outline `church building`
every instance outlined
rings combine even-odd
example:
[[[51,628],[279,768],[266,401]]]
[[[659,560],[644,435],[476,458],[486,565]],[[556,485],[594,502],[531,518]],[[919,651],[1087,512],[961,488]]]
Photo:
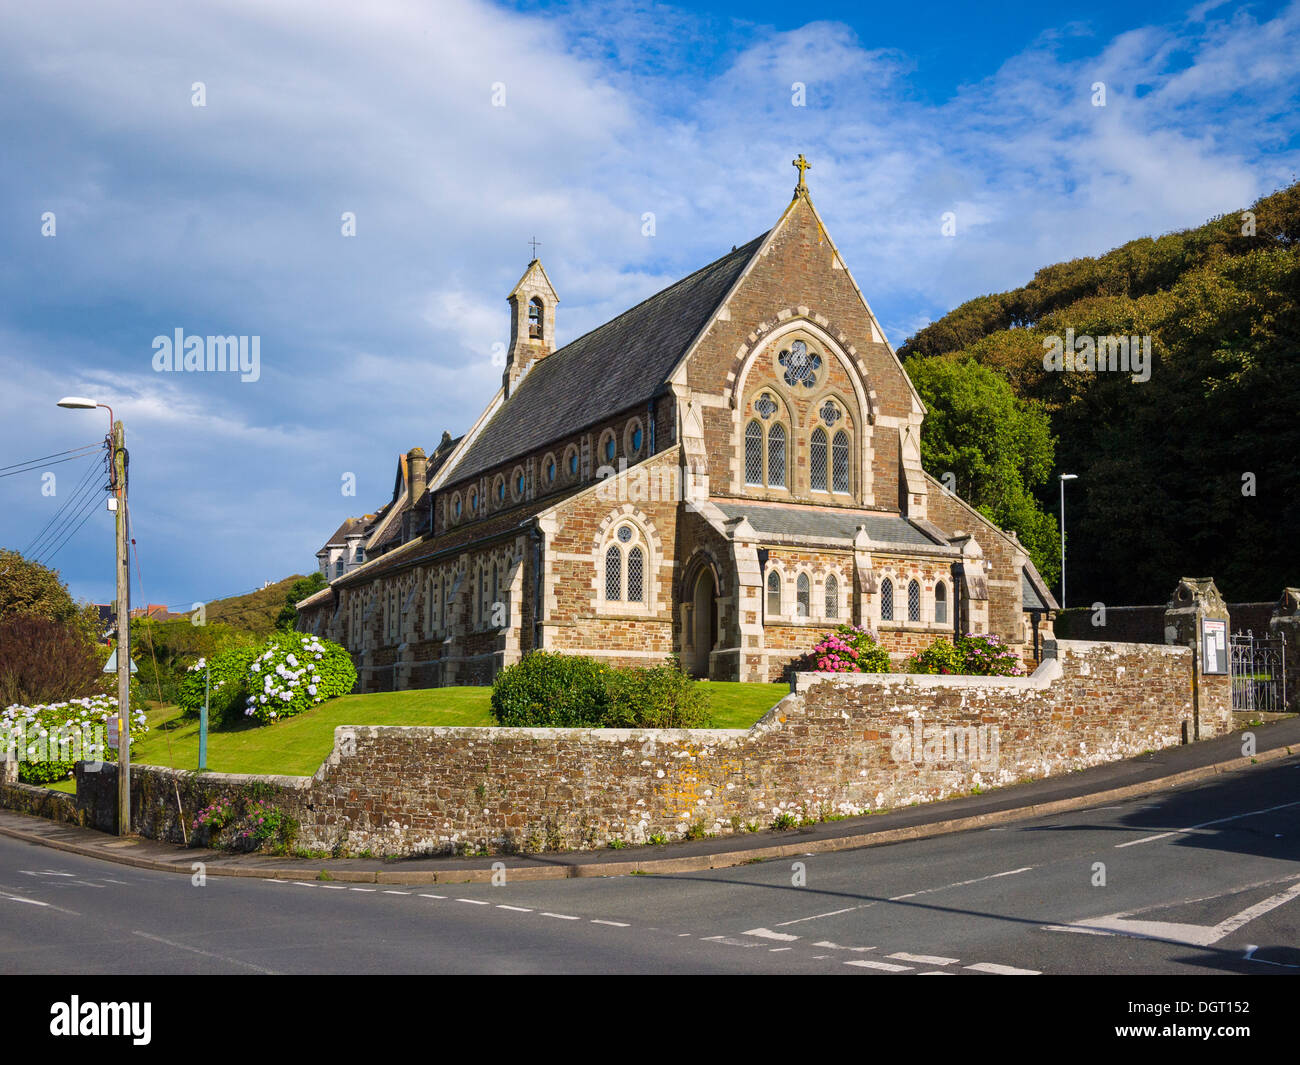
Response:
[[[955,631],[993,632],[1031,661],[1057,606],[1014,534],[1001,530],[922,470],[919,445],[926,409],[810,200],[801,155],[794,197],[773,228],[563,347],[554,346],[558,292],[536,258],[510,294],[511,338],[500,389],[462,436],[400,455],[393,497],[375,514],[347,521],[319,555],[331,585],[300,604],[300,627],[344,644],[357,664],[361,691],[485,683],[533,649],[591,655],[616,664],[653,665],[675,655],[693,675],[720,680],[770,681],[835,625],[853,623],[874,629],[890,652],[911,652]]]

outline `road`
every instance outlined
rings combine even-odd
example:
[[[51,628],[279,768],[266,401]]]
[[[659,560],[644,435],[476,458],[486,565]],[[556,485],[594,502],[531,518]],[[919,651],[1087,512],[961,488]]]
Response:
[[[208,877],[201,886],[184,877],[133,869],[0,837],[0,973],[760,973],[904,976],[926,974],[1203,973],[1300,974],[1300,757],[1292,757],[1155,797],[943,837],[693,874],[419,887]]]

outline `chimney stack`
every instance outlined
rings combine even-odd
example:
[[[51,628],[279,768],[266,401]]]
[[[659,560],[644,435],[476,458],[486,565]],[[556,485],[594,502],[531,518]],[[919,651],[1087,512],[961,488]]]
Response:
[[[427,459],[425,453],[421,447],[415,447],[408,452],[407,461],[408,500],[413,506],[424,494],[427,481]]]

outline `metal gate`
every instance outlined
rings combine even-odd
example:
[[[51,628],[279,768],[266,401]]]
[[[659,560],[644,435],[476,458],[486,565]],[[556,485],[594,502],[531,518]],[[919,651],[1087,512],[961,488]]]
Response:
[[[1232,695],[1232,710],[1237,711],[1282,712],[1286,711],[1285,660],[1285,646],[1281,636],[1255,636],[1249,631],[1230,635],[1230,664]]]

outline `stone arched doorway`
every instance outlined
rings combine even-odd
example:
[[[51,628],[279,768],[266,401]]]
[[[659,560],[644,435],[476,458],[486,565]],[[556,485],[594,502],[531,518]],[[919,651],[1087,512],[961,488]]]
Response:
[[[686,668],[694,676],[707,678],[709,674],[710,654],[717,646],[718,626],[717,586],[711,568],[706,565],[700,567],[692,586],[687,637],[687,655]]]

